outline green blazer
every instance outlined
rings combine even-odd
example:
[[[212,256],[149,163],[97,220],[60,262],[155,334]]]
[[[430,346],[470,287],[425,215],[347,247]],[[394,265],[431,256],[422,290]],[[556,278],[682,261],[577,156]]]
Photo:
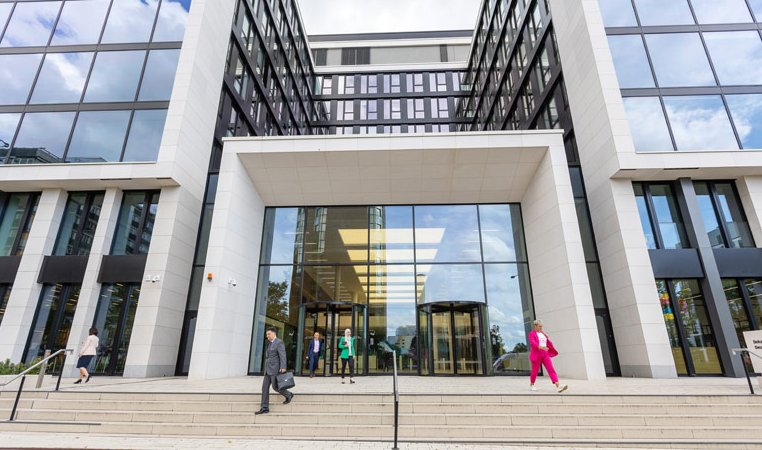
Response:
[[[339,341],[339,348],[341,351],[340,358],[345,359],[349,359],[349,347],[351,344],[353,358],[356,356],[355,336],[350,337],[349,341],[349,345],[348,345],[344,336],[342,336]]]

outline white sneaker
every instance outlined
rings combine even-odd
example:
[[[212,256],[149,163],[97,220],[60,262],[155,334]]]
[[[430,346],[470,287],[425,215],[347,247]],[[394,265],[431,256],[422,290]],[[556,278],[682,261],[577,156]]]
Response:
[[[537,389],[535,385],[530,385],[530,391],[537,391]]]
[[[562,385],[558,387],[558,393],[561,393],[567,390],[568,389],[568,385]]]

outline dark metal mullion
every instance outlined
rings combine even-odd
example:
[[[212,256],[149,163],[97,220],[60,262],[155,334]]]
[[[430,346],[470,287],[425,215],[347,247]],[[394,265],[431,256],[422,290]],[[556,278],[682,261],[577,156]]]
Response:
[[[451,328],[450,331],[450,342],[452,346],[451,362],[453,366],[453,374],[457,376],[459,372],[458,369],[457,358],[459,353],[455,334],[455,322],[454,317],[455,311],[454,304],[450,303],[448,310]]]
[[[664,249],[664,243],[661,234],[661,230],[659,226],[659,222],[655,212],[655,206],[654,206],[649,184],[643,182],[642,186],[649,216],[654,235],[655,240],[657,245],[657,249]]]
[[[686,334],[682,320],[682,316],[678,307],[678,300],[673,284],[675,280],[667,279],[662,280],[666,284],[670,300],[670,305],[672,308],[673,315],[675,316],[674,322],[678,333],[679,342],[681,347],[688,376],[696,376],[695,369],[690,351],[690,348],[687,343]]]
[[[66,3],[62,2],[59,8],[58,13],[54,21],[47,41],[46,46],[47,47],[51,45],[52,39],[55,33],[56,28],[62,14],[63,9]],[[8,23],[10,23],[9,19]],[[10,19],[10,15],[9,18]]]
[[[70,145],[73,137],[74,131],[78,123],[79,117],[81,111],[76,109],[75,115],[70,128],[62,157],[62,162],[66,162],[68,155]]]
[[[109,375],[114,375],[119,355],[119,348],[123,339],[123,335],[126,326],[127,312],[129,311],[131,294],[136,287],[130,284],[125,284],[125,296],[122,302],[118,319],[117,327],[114,334],[112,344],[112,352],[107,369]]]
[[[730,236],[724,216],[720,207],[719,197],[716,191],[716,185],[712,182],[707,182],[707,184],[713,209],[718,223],[723,241],[726,248],[731,248]]]
[[[34,202],[38,196],[34,194],[29,194],[27,200],[25,209],[18,227],[16,236],[14,240],[13,246],[11,248],[11,255],[15,255],[19,248],[21,240],[30,217]]]
[[[62,288],[61,293],[57,301],[57,307],[56,316],[48,335],[48,342],[42,344],[52,351],[58,350],[52,347],[57,337],[61,330],[61,326],[65,315],[65,306],[71,293],[72,285],[70,284],[65,284],[61,283]]]
[[[129,116],[126,129],[121,148],[122,148],[119,159],[120,162],[123,161],[125,155],[126,149],[126,144],[127,144],[131,129],[136,111],[134,109],[130,111],[130,116]]]

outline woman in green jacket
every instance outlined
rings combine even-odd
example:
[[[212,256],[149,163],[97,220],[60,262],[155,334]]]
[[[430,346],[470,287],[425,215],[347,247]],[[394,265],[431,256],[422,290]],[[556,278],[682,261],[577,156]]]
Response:
[[[338,346],[341,352],[340,354],[341,362],[341,379],[342,384],[345,384],[344,376],[347,363],[349,364],[349,368],[350,384],[354,384],[353,376],[354,374],[354,357],[356,353],[355,339],[352,335],[351,329],[347,328],[342,338],[340,338]]]

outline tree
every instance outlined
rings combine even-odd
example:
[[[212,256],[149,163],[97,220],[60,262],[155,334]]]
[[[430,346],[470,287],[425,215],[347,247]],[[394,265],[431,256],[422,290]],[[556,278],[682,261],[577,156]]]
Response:
[[[274,282],[270,281],[268,285],[267,303],[266,312],[267,317],[276,321],[284,323],[288,321],[289,309],[289,298],[286,296],[289,291],[289,286],[287,281],[279,282]]]

